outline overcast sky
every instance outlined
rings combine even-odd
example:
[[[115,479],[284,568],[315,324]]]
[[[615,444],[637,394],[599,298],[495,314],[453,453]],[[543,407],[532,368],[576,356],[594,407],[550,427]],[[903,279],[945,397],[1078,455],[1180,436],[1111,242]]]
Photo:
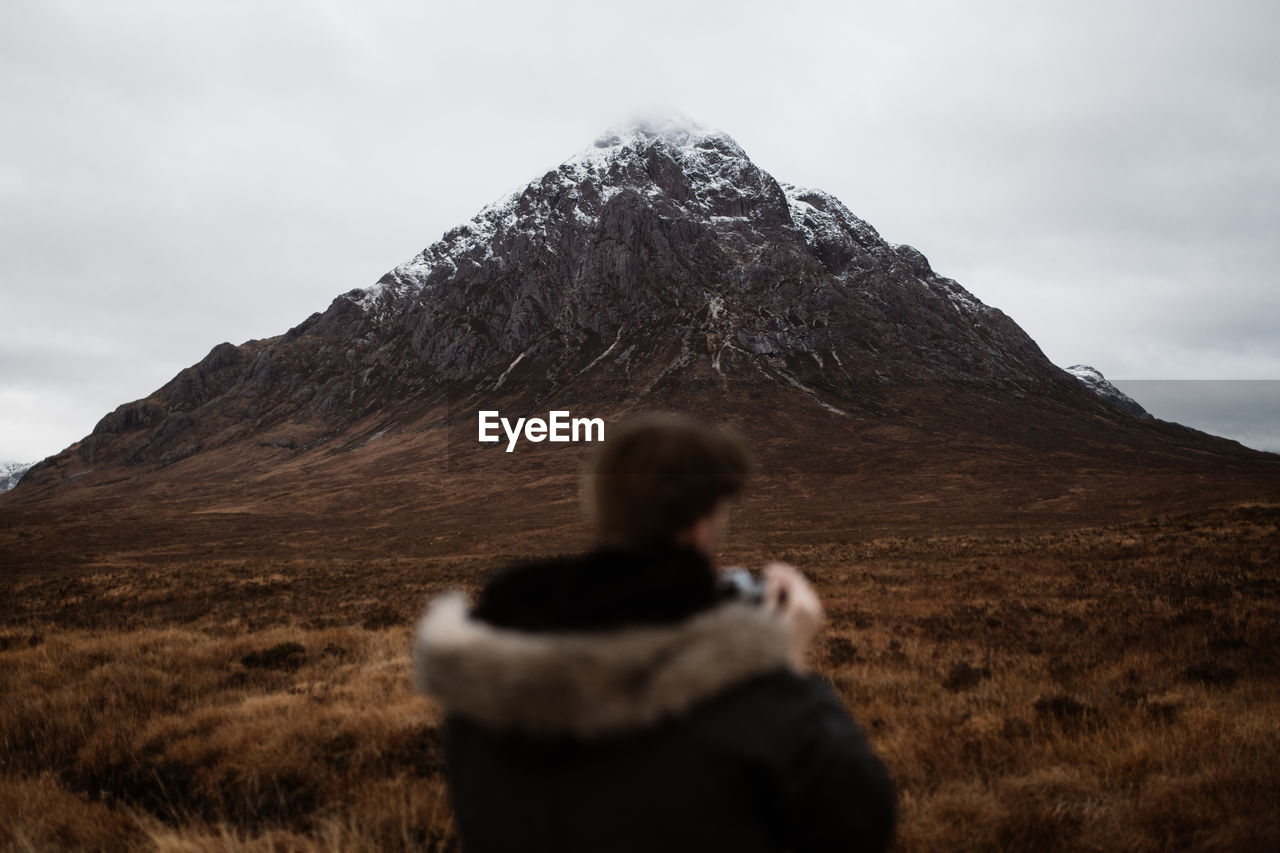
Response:
[[[1121,379],[1280,379],[1279,186],[1280,4],[1272,2],[847,2],[708,2],[584,3],[236,2],[5,0],[0,7],[0,459],[36,460],[80,439],[115,405],[144,396],[220,342],[278,335],[350,288],[367,285],[505,192],[527,183],[634,114],[673,109],[734,136],[756,163],[779,179],[831,191],[890,240],[919,247],[938,270],[1015,318],[1060,366],[1083,362]]]

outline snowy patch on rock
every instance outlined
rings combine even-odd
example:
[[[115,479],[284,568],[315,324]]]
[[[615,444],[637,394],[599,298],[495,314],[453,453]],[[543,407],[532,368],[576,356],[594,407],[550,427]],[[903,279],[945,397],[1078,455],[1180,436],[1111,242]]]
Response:
[[[821,190],[796,186],[782,181],[780,185],[786,195],[794,224],[805,234],[806,242],[812,245],[837,238],[844,234],[851,234],[863,248],[889,248],[887,244],[872,226],[852,213],[839,199]]]

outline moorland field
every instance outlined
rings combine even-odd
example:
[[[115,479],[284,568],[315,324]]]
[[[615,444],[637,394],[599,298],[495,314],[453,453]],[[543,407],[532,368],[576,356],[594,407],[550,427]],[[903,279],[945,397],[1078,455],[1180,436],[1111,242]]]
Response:
[[[896,778],[902,800],[897,850],[1265,850],[1280,847],[1280,655],[1280,502],[1237,502],[1189,511],[1137,512],[1114,522],[947,528],[936,536],[909,531],[764,531],[748,510],[722,560],[751,566],[773,555],[793,562],[812,575],[830,614],[812,663],[848,703]],[[429,596],[450,587],[475,589],[496,564],[583,544],[582,527],[484,547],[481,535],[403,556],[359,540],[302,550],[281,529],[273,539],[243,519],[246,540],[237,548],[228,526],[209,530],[227,549],[195,548],[198,518],[181,548],[142,528],[145,543],[131,542],[117,518],[111,558],[92,560],[81,549],[102,549],[107,531],[60,537],[16,511],[4,536],[10,556],[38,538],[47,560],[11,564],[0,616],[0,847],[13,850],[451,850],[457,847],[442,779],[438,711],[408,685],[411,622]]]

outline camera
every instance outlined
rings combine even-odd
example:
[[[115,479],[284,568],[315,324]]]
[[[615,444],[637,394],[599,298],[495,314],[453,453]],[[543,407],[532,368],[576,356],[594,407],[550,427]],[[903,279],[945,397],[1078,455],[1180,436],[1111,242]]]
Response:
[[[732,600],[758,605],[763,603],[765,586],[763,579],[741,567],[732,567],[720,572],[716,582],[716,593],[719,600]]]

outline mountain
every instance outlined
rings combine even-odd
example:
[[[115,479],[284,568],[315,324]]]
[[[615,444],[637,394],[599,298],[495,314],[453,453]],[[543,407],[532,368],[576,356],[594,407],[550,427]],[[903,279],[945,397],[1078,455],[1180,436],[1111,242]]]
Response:
[[[20,463],[10,462],[8,463],[0,463],[0,493],[5,492],[15,487],[26,471],[32,467],[33,463]]]
[[[65,505],[57,523],[70,525],[82,501],[94,508],[95,537],[141,536],[152,517],[170,519],[152,534],[222,552],[231,542],[350,549],[424,548],[432,541],[491,541],[494,517],[522,549],[526,534],[552,537],[580,514],[571,494],[587,448],[535,445],[514,453],[476,441],[479,409],[524,417],[556,408],[610,420],[643,408],[673,408],[734,425],[758,448],[764,472],[751,525],[828,525],[831,529],[1023,523],[1028,517],[1105,519],[1184,501],[1273,493],[1280,468],[1233,443],[1120,411],[1050,362],[1016,322],[934,270],[920,250],[890,243],[830,193],[777,181],[725,133],[678,123],[632,125],[612,133],[471,218],[365,288],[350,290],[281,336],[221,345],[152,394],[107,413],[86,438],[34,467],[0,508]],[[112,527],[110,513],[128,513],[126,528]]]
[[[1119,410],[1138,417],[1150,418],[1151,416],[1139,403],[1121,391],[1104,377],[1102,373],[1095,368],[1087,365],[1078,364],[1067,367],[1066,371],[1077,378],[1088,388],[1108,403]]]
[[[833,413],[873,403],[877,391],[896,384],[968,381],[1061,383],[1062,375],[1014,322],[932,269],[923,254],[910,246],[890,244],[832,195],[779,182],[756,166],[730,136],[686,125],[637,126],[601,137],[589,148],[459,226],[366,289],[352,290],[281,337],[234,346],[225,342],[146,399],[123,405],[102,419],[87,439],[34,471],[35,483],[107,466],[164,466],[222,444],[268,435],[279,425],[304,420],[307,444],[337,436],[369,414],[394,423],[417,414],[452,382],[469,381],[473,387],[536,387],[544,394],[569,387],[617,387],[620,396],[644,398],[660,384],[720,380],[787,386]],[[269,440],[296,451],[300,440],[277,435]]]

